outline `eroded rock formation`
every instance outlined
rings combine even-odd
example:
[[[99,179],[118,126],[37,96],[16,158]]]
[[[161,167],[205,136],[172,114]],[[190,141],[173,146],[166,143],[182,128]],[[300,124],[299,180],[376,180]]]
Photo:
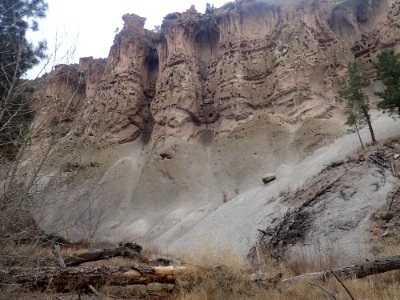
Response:
[[[155,141],[161,136],[180,136],[186,139],[200,135],[206,127],[214,133],[230,131],[237,121],[244,120],[261,111],[293,123],[311,116],[326,116],[337,104],[335,85],[344,68],[353,57],[363,59],[370,64],[378,50],[387,47],[398,47],[399,25],[399,3],[393,0],[375,1],[295,1],[290,4],[282,5],[275,1],[242,0],[229,3],[207,15],[199,13],[192,7],[184,13],[172,13],[165,17],[160,32],[155,32],[144,29],[145,19],[133,14],[123,15],[124,27],[116,36],[107,61],[105,71],[97,69],[85,78],[87,103],[80,109],[90,111],[86,136],[102,135],[111,141],[122,143],[134,140],[140,136],[148,143],[153,132]],[[91,60],[82,59],[80,69],[88,69]]]
[[[78,87],[70,79],[66,87],[62,76],[49,83],[48,94],[55,97],[58,87],[76,92],[70,111],[70,123],[63,133],[70,146],[72,165],[96,165],[96,177],[65,186],[62,193],[48,197],[54,204],[54,198],[61,199],[64,213],[69,206],[84,213],[95,207],[103,221],[99,236],[104,239],[120,236],[169,244],[178,240],[184,244],[186,235],[199,241],[202,230],[194,226],[216,210],[229,219],[228,211],[244,201],[257,201],[266,196],[259,190],[260,178],[267,173],[276,174],[276,181],[265,187],[277,194],[279,189],[270,186],[284,182],[290,186],[302,182],[296,167],[319,148],[346,133],[341,112],[342,104],[337,96],[337,81],[344,73],[348,62],[355,58],[365,61],[364,67],[373,78],[372,64],[377,51],[390,46],[400,51],[399,0],[346,0],[340,1],[308,0],[284,2],[276,1],[236,0],[208,14],[201,14],[193,7],[182,13],[173,13],[166,16],[158,33],[144,29],[145,19],[133,14],[123,15],[124,27],[116,36],[106,64],[89,58],[81,59],[79,66],[62,67],[84,83]],[[59,207],[49,207],[41,223],[46,228],[62,227],[77,216],[61,213]],[[104,148],[79,153],[79,162],[71,141],[85,141],[86,145],[96,145],[100,139]],[[240,233],[244,237],[249,224],[260,221],[261,215],[244,215]],[[233,224],[219,235],[233,237],[236,228]],[[241,246],[250,245],[250,240],[231,242]],[[315,167],[303,171],[308,176],[319,168]],[[68,234],[79,236],[79,230]]]

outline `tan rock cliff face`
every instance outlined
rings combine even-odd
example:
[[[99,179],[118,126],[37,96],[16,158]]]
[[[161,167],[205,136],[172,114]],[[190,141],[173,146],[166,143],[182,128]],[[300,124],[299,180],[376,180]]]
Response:
[[[54,71],[36,80],[36,91],[33,98],[33,105],[38,113],[36,123],[36,128],[33,140],[33,144],[40,143],[40,140],[46,139],[55,129],[63,136],[69,133],[75,122],[82,125],[80,116],[84,111],[91,99],[95,98],[99,81],[104,71],[106,59],[93,59],[91,56],[86,58],[81,58],[79,64],[55,66]]]
[[[377,50],[398,44],[398,3],[392,0],[376,1],[297,1],[296,4],[283,6],[269,4],[265,1],[252,0],[229,3],[208,15],[198,13],[193,7],[184,13],[172,13],[165,18],[160,32],[156,33],[144,29],[145,18],[127,14],[123,17],[125,24],[123,29],[116,37],[110,52],[106,69],[100,83],[87,97],[96,99],[92,103],[89,135],[104,135],[112,140],[122,143],[135,140],[140,134],[147,143],[154,132],[154,139],[164,136],[180,136],[186,139],[199,135],[206,128],[216,133],[230,131],[237,121],[247,119],[257,112],[263,111],[292,123],[316,115],[323,117],[333,108],[337,106],[335,83],[354,53],[356,57],[371,62]]]
[[[184,244],[195,239],[199,241],[204,231],[201,226],[213,213],[233,226],[213,225],[223,239],[229,237],[241,251],[251,244],[250,238],[235,241],[235,233],[247,237],[248,229],[268,219],[262,210],[231,220],[239,211],[229,211],[229,207],[246,207],[246,203],[273,201],[272,194],[265,194],[260,178],[269,173],[276,174],[273,190],[277,196],[282,183],[295,185],[303,180],[299,174],[311,175],[318,169],[311,164],[301,173],[296,168],[319,149],[346,133],[341,108],[342,104],[337,96],[337,81],[344,73],[348,62],[356,57],[363,61],[372,79],[375,75],[371,66],[377,51],[390,46],[399,50],[399,0],[294,1],[281,6],[281,1],[269,1],[243,0],[229,3],[207,15],[198,13],[193,7],[183,13],[173,13],[166,16],[159,33],[144,29],[145,19],[133,14],[124,15],[125,26],[116,36],[105,67],[91,59],[82,59],[79,67],[70,65],[69,70],[81,75],[85,84],[71,109],[73,120],[65,131],[64,141],[81,140],[94,146],[78,157],[73,146],[69,154],[77,167],[77,175],[86,176],[83,165],[96,166],[96,176],[63,187],[62,191],[48,196],[49,205],[41,223],[44,228],[64,230],[66,224],[80,222],[74,219],[94,207],[104,220],[97,234],[104,240],[127,238],[131,240],[142,239],[160,244]],[[82,232],[68,230],[68,236],[81,238]],[[358,145],[348,137],[346,149]],[[99,140],[106,142],[104,147],[97,147]],[[65,213],[79,210],[82,214]]]
[[[90,134],[96,134],[95,132],[100,130],[113,137],[121,143],[131,141],[138,137],[140,132],[147,141],[152,130],[153,122],[149,106],[151,100],[154,96],[155,92],[155,83],[158,70],[158,59],[152,46],[153,33],[144,29],[144,25],[145,19],[137,16],[128,14],[123,16],[125,23],[124,28],[115,38],[114,44],[111,49],[104,74],[97,88],[97,93],[96,98],[89,109],[93,111],[92,117],[90,120]]]

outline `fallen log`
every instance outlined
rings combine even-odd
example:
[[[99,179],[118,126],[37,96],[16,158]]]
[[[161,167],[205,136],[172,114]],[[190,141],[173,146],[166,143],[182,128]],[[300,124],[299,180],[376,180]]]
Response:
[[[310,273],[292,277],[285,279],[281,281],[282,283],[305,279],[317,279],[325,281],[333,274],[340,278],[363,278],[368,276],[387,272],[400,269],[400,255],[396,255],[394,256],[383,257],[378,259],[357,264],[341,268],[319,272]]]
[[[138,252],[134,251],[128,247],[122,246],[123,247],[118,247],[114,249],[107,249],[100,251],[92,252],[88,252],[73,256],[68,256],[63,258],[64,262],[67,267],[77,266],[84,263],[108,259],[115,257],[127,257],[138,261],[143,263],[147,263],[149,262],[148,258],[147,258]]]
[[[180,275],[190,272],[193,268],[182,266],[177,267],[173,266],[150,267],[136,265],[132,266],[106,267],[80,267],[62,268],[48,267],[37,269],[29,269],[17,268],[5,270],[0,270],[0,282],[4,284],[17,284],[26,285],[33,289],[44,289],[51,288],[57,291],[70,291],[74,290],[89,291],[91,287],[96,289],[105,285],[114,286],[112,285],[122,286],[138,284],[160,283],[175,284],[176,278]]]

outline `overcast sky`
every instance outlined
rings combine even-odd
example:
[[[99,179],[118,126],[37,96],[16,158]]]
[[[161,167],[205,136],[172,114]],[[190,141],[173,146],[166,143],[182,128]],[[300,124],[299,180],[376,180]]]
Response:
[[[45,39],[48,43],[49,52],[53,53],[56,37],[58,43],[61,43],[61,47],[57,52],[59,59],[72,47],[76,48],[74,56],[69,62],[77,62],[80,57],[91,56],[96,58],[103,57],[107,57],[117,28],[121,29],[123,24],[121,17],[126,13],[134,13],[147,18],[145,27],[149,29],[153,29],[155,25],[160,25],[164,16],[173,12],[182,12],[187,10],[193,3],[199,12],[204,12],[207,2],[211,3],[218,7],[230,1],[226,0],[114,0],[110,1],[88,0],[47,0],[49,7],[46,18],[41,20],[39,24],[40,28],[38,32],[29,34],[29,39],[34,40]],[[36,68],[28,73],[28,77],[35,77],[41,68]]]

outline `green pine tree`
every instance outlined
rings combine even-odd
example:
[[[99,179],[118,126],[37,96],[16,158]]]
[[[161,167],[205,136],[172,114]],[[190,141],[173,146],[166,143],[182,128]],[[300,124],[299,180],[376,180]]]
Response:
[[[396,55],[393,50],[384,50],[377,56],[378,60],[376,66],[378,70],[379,75],[383,82],[386,87],[384,91],[376,94],[383,99],[378,103],[378,107],[391,113],[400,115],[400,55],[398,54]]]
[[[44,57],[44,53],[46,46],[45,42],[41,42],[36,45],[29,42],[26,37],[27,30],[38,30],[37,19],[45,16],[47,5],[43,0],[1,0],[0,3],[0,148],[0,152],[11,158],[16,155],[18,146],[26,133],[27,129],[33,118],[33,113],[27,100],[27,96],[31,91],[26,81],[21,78],[26,72],[35,65]]]
[[[340,95],[347,100],[346,105],[346,111],[347,119],[346,124],[351,126],[355,126],[358,133],[358,124],[365,122],[367,123],[370,132],[372,143],[375,144],[376,140],[370,117],[369,110],[369,100],[367,95],[365,94],[364,89],[369,85],[368,80],[361,70],[357,62],[351,62],[348,66],[347,74],[346,78],[342,81],[343,88]],[[360,137],[361,144],[362,142]]]

